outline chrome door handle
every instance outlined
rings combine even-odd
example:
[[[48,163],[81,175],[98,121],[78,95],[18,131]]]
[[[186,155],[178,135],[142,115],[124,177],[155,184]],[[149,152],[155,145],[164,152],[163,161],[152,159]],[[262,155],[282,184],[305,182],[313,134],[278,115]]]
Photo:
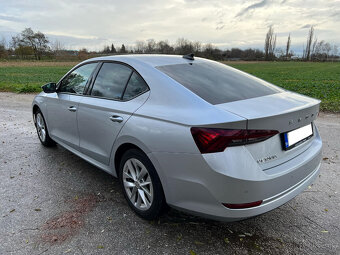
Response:
[[[123,120],[124,119],[120,116],[114,115],[110,117],[109,117],[111,121],[121,123]]]
[[[78,109],[74,106],[70,106],[69,108],[68,106],[68,110],[72,112],[74,112]]]

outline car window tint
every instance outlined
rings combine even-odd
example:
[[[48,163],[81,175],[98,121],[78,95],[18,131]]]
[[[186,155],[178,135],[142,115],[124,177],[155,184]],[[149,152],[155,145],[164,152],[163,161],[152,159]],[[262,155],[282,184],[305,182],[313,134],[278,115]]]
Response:
[[[142,93],[147,90],[148,90],[148,86],[147,85],[140,75],[138,75],[135,71],[131,76],[126,89],[124,93],[123,100],[128,100]]]
[[[97,63],[92,63],[84,65],[83,65],[73,71],[69,74],[62,80],[61,85],[59,90],[60,92],[64,92],[78,94],[83,94],[85,86],[87,82],[93,71],[97,65]]]
[[[115,63],[104,63],[99,72],[97,76],[94,84],[92,90],[91,95],[101,97],[112,99],[120,99],[121,97],[127,82],[131,74],[132,70],[127,66]]]
[[[269,83],[232,68],[220,63],[208,62],[204,63],[198,63],[182,64],[159,66],[156,68],[158,69],[178,82],[211,104],[218,104],[268,95],[283,91],[281,89]]]

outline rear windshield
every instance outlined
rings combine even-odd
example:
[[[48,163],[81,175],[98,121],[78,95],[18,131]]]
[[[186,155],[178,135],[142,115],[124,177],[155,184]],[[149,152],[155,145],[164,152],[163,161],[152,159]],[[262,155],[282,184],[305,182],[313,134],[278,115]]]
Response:
[[[193,63],[170,65],[161,66],[155,67],[178,82],[211,104],[218,104],[264,96],[280,92],[283,91],[278,88],[266,82],[229,67],[223,64],[211,62],[204,63]]]

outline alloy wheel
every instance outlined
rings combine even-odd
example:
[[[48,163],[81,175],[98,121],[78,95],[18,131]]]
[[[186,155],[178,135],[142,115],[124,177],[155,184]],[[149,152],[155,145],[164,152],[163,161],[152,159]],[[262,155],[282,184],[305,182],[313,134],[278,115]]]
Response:
[[[124,188],[128,197],[130,201],[137,209],[142,210],[148,210],[151,206],[154,198],[152,181],[149,173],[147,169],[139,160],[134,158],[129,158],[125,163],[123,169],[123,182]]]
[[[46,136],[46,130],[45,123],[41,114],[39,112],[36,116],[36,126],[38,134],[39,137],[42,142],[45,142]]]

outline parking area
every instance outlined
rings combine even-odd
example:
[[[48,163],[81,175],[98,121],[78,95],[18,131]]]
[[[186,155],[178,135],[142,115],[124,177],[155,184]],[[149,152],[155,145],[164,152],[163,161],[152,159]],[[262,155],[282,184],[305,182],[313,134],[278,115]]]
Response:
[[[323,140],[324,145],[321,172],[314,184],[290,202],[266,214],[240,222],[228,223],[212,221],[188,215],[172,209],[157,221],[145,221],[137,217],[129,208],[122,194],[117,180],[59,146],[52,148],[44,148],[38,140],[32,120],[31,110],[32,94],[0,93],[0,254],[181,254],[340,254],[340,115],[321,113],[316,122]]]

